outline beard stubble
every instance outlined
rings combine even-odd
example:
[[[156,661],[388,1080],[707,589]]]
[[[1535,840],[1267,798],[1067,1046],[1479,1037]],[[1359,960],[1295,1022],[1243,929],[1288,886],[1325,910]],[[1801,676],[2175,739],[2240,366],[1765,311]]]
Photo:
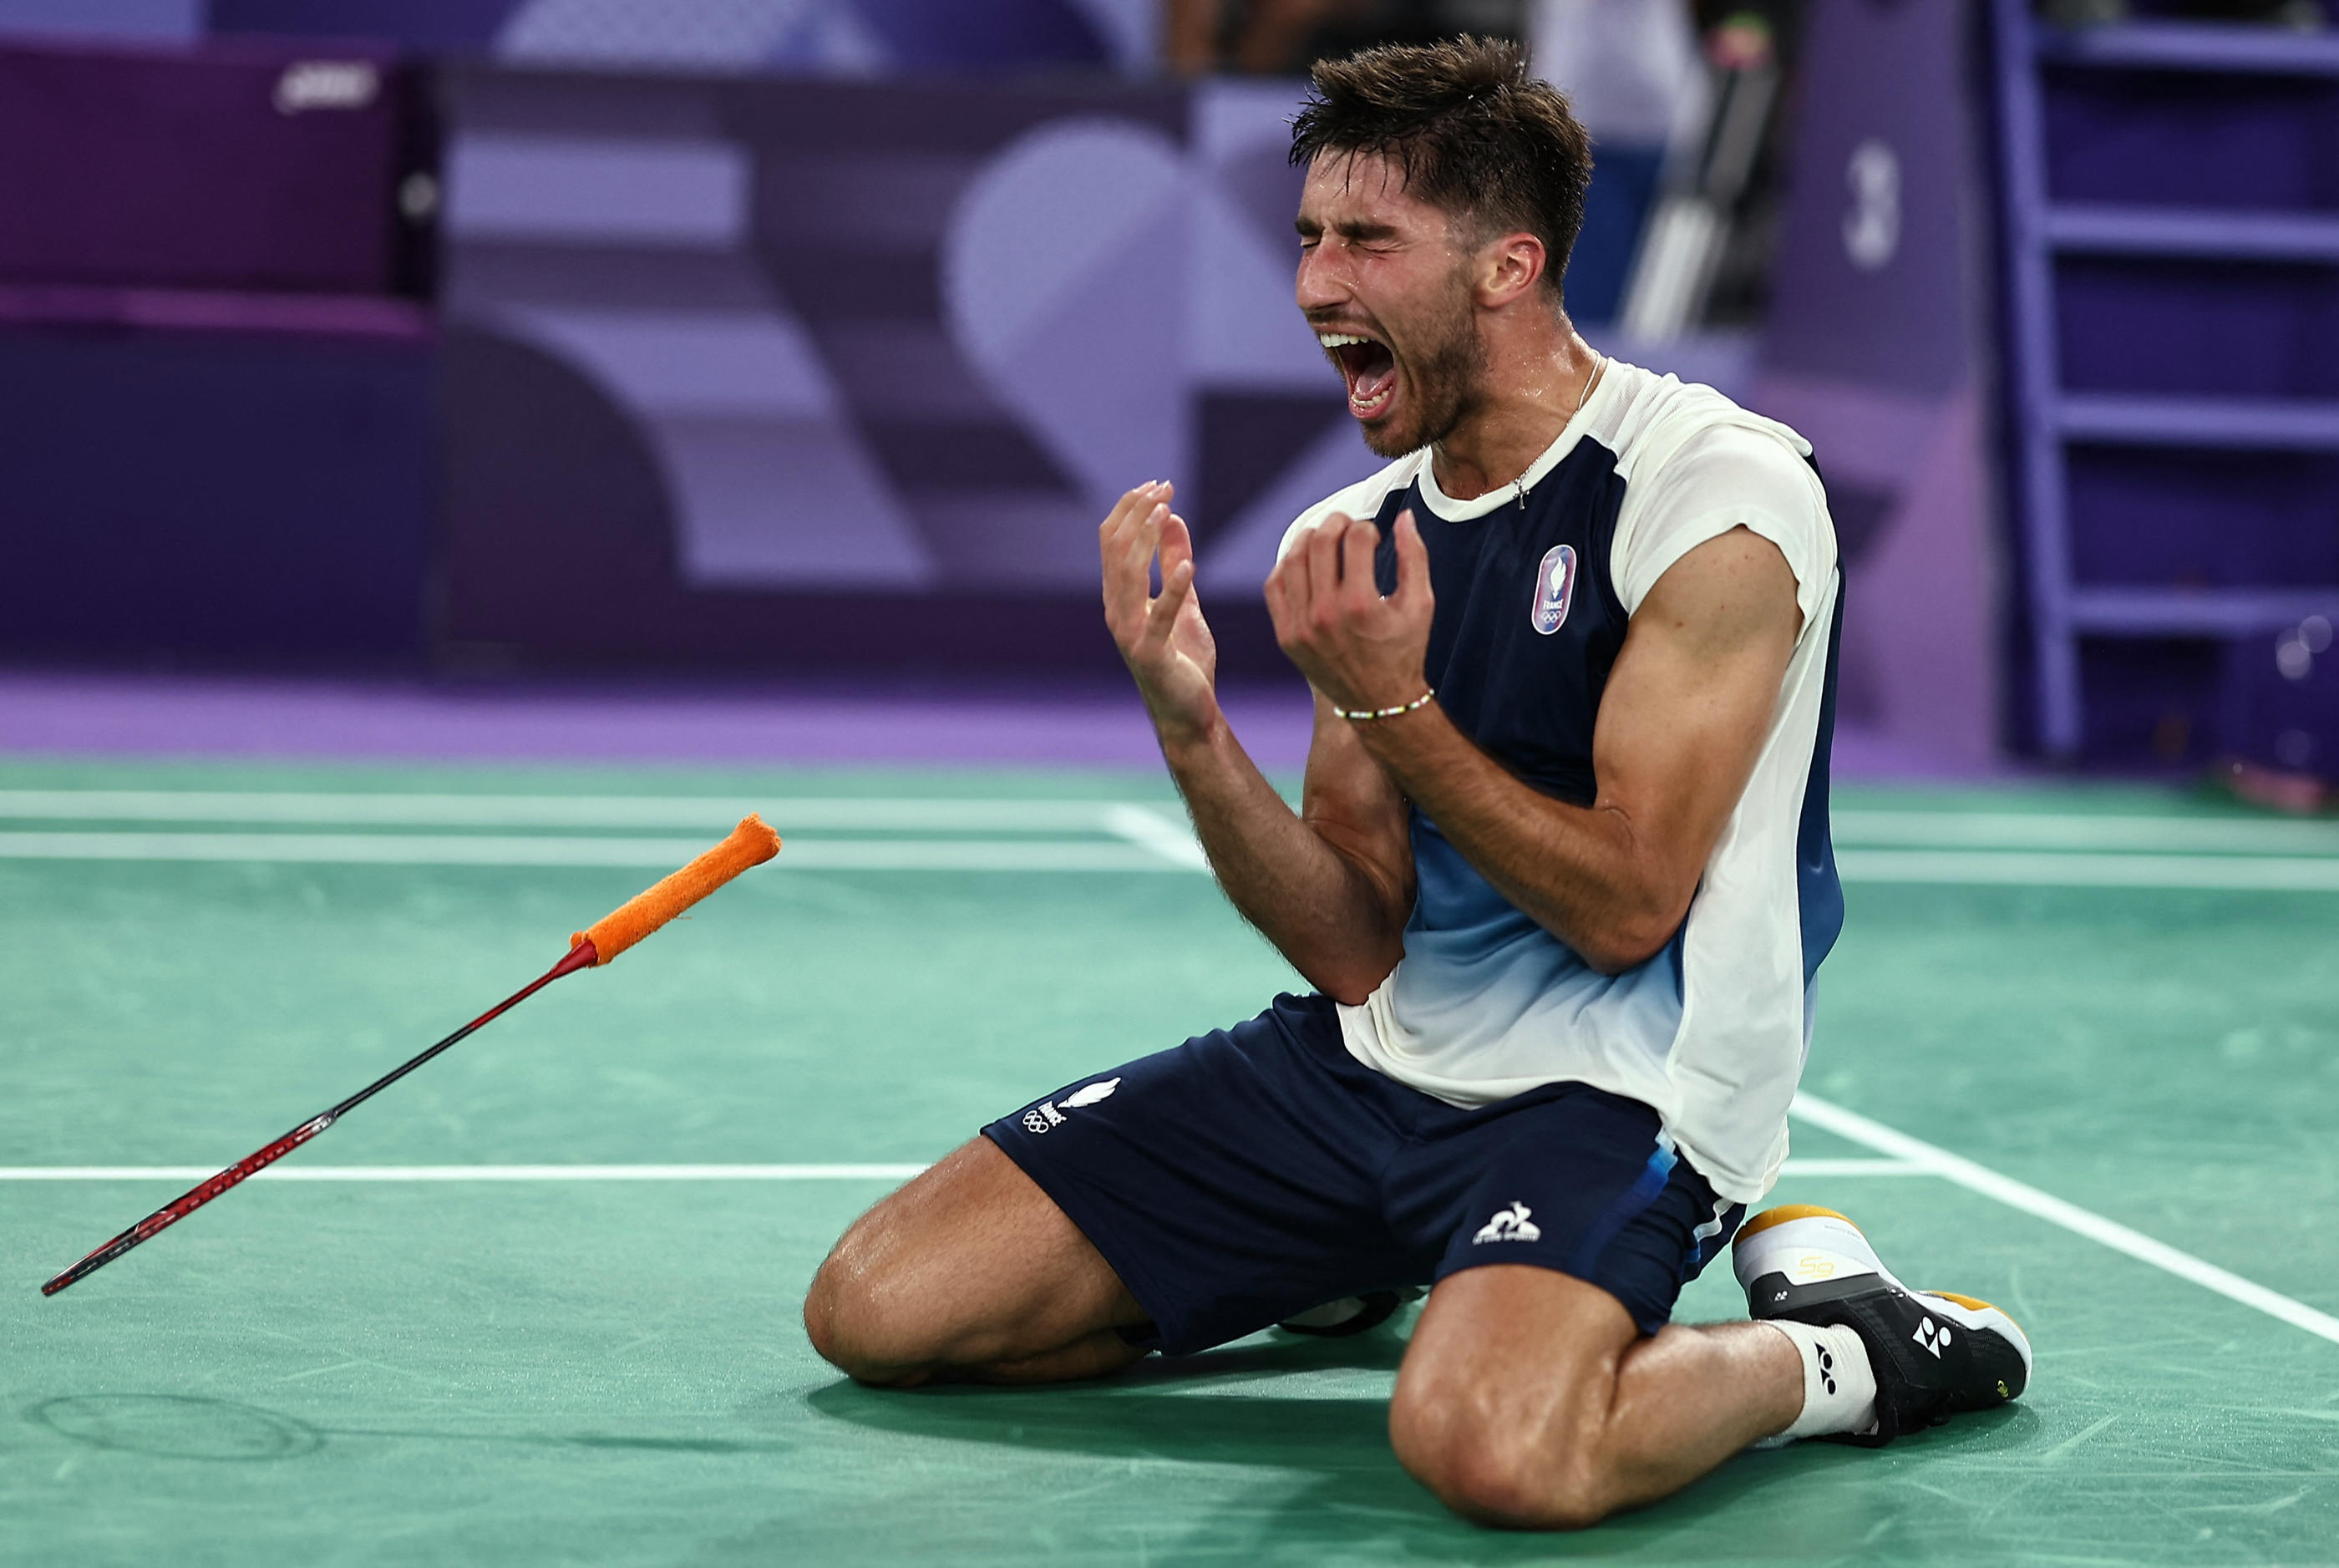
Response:
[[[1418,356],[1407,355],[1402,364],[1407,374],[1410,406],[1397,420],[1361,428],[1367,448],[1381,458],[1395,459],[1446,439],[1478,405],[1486,360],[1466,281],[1458,269],[1448,289],[1419,329],[1423,346]]]

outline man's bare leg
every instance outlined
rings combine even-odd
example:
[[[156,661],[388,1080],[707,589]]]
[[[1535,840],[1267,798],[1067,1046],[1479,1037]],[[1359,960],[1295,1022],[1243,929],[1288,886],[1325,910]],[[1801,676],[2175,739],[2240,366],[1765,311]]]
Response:
[[[856,1220],[823,1264],[807,1295],[804,1318],[814,1346],[824,1358],[862,1382],[908,1387],[942,1376],[992,1382],[1048,1382],[1102,1376],[1141,1357],[1115,1330],[1144,1324],[1147,1317],[1099,1252],[1027,1175],[987,1139],[978,1136]]]
[[[1550,1270],[1508,1264],[1474,1268],[1449,1277],[1432,1291],[1402,1366],[1390,1417],[1393,1445],[1405,1467],[1456,1512],[1485,1523],[1515,1528],[1577,1528],[1674,1492],[1757,1440],[1788,1428],[1801,1410],[1804,1386],[1801,1353],[1781,1332],[1758,1323],[1672,1327],[1643,1339],[1620,1301],[1597,1287]]]

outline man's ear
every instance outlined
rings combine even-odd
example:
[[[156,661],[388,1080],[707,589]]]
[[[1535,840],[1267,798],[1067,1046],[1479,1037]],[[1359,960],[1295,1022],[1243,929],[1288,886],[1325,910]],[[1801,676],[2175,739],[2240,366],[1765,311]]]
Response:
[[[1518,232],[1492,238],[1479,248],[1475,291],[1482,305],[1501,309],[1537,289],[1547,265],[1547,254],[1542,241],[1531,232]]]

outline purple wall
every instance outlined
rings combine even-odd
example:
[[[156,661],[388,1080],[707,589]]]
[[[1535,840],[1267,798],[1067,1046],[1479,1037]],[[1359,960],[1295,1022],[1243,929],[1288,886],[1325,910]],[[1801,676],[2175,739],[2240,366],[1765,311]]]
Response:
[[[1751,404],[1801,430],[1815,445],[1838,528],[1847,577],[1841,697],[1847,720],[1958,764],[1979,763],[1995,751],[1999,731],[1996,540],[1982,347],[1989,340],[1987,236],[1977,121],[1970,107],[1975,17],[1965,0],[1814,0],[1805,36],[1791,190],[1774,268],[1774,299]]]
[[[1301,508],[1375,466],[1344,415],[1340,389],[1289,301],[1296,176],[1286,162],[1290,86],[857,85],[545,74],[474,68],[449,76],[445,643],[451,657],[532,660],[975,661],[1051,666],[1112,658],[1095,620],[1094,525],[1125,487],[1151,477],[1177,479],[1229,660],[1274,659],[1257,592],[1282,529]]]
[[[337,44],[251,38],[176,57],[119,52],[0,56],[0,81],[71,81],[0,103],[34,154],[0,173],[14,223],[0,234],[0,402],[39,442],[0,472],[0,647],[54,654],[418,657],[469,668],[713,665],[811,671],[883,666],[1112,670],[1095,606],[1094,526],[1125,487],[1173,478],[1200,547],[1200,580],[1229,673],[1284,673],[1258,592],[1290,518],[1375,467],[1290,297],[1298,175],[1286,162],[1293,83],[1132,85],[1110,78],[858,83],[448,66],[434,74],[429,116],[387,55]],[[446,132],[437,290],[414,259],[431,226],[398,212],[443,117]],[[84,144],[106,169],[104,197],[74,177]],[[135,111],[108,115],[109,81],[135,89]],[[350,92],[353,63],[379,74],[370,94]]]
[[[213,44],[198,54],[131,48],[0,47],[0,283],[407,295],[426,293],[430,229],[400,212],[396,195],[405,174],[434,164],[420,84],[380,48]]]
[[[209,25],[215,35],[379,38],[440,55],[620,70],[682,67],[733,73],[770,70],[858,77],[1113,66],[1140,71],[1150,62],[1159,25],[1151,0],[762,0],[756,4],[710,5],[706,0],[628,0],[622,5],[543,0],[210,0]]]
[[[430,195],[431,130],[412,74],[373,48],[248,44],[190,52],[131,49],[0,48],[0,648],[46,656],[414,658],[419,655],[423,586],[435,500],[429,264],[435,252],[429,201],[400,202],[402,190]]]

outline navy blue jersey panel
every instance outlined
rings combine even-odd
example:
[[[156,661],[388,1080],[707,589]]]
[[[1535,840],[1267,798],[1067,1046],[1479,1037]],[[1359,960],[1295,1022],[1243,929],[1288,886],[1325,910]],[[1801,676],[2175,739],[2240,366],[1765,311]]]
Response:
[[[1804,977],[1807,987],[1841,933],[1845,917],[1845,903],[1832,848],[1830,820],[1831,754],[1838,697],[1840,649],[1843,619],[1844,585],[1839,582],[1836,603],[1829,630],[1822,700],[1798,834],[1797,873]]]
[[[1582,805],[1594,799],[1593,737],[1601,697],[1628,624],[1610,577],[1610,550],[1625,489],[1612,452],[1587,438],[1525,495],[1476,518],[1447,522],[1423,502],[1417,483],[1386,498],[1377,518],[1383,536],[1375,567],[1382,592],[1395,591],[1395,518],[1410,509],[1426,545],[1436,603],[1425,672],[1446,715],[1488,754],[1536,791]]]

